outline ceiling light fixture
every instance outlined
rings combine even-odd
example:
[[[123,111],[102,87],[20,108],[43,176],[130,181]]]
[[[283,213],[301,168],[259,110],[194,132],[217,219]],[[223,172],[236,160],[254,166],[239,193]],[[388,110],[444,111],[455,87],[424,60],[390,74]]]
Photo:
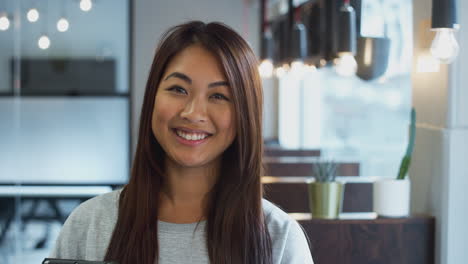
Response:
[[[93,5],[91,0],[81,0],[80,3],[80,9],[85,12],[87,12],[91,10],[92,9],[92,5]]]
[[[260,75],[264,78],[268,78],[272,77],[273,73],[274,66],[273,65],[273,40],[271,31],[270,31],[268,27],[263,34],[262,38],[261,55],[261,63],[259,67]]]
[[[29,22],[33,23],[37,21],[38,21],[38,20],[40,16],[38,10],[35,8],[31,8],[27,13],[27,18]]]
[[[69,28],[69,23],[67,19],[65,18],[60,18],[57,23],[57,30],[60,32],[66,32]]]
[[[44,50],[49,48],[51,43],[49,37],[47,35],[43,35],[39,38],[38,43],[39,48],[43,49]]]
[[[261,5],[260,9],[261,13],[260,24],[261,37],[260,41],[261,43],[260,60],[261,62],[259,66],[259,73],[262,78],[271,78],[273,75],[274,67],[273,63],[274,49],[274,43],[273,36],[271,31],[270,26],[267,20],[267,15],[268,11],[267,6],[267,0],[261,0]]]
[[[432,42],[430,50],[432,55],[441,62],[447,64],[452,62],[457,57],[459,50],[459,46],[454,33],[459,30],[459,24],[457,23],[456,8],[456,0],[432,0],[432,23],[431,30],[436,32],[435,38]]]
[[[304,66],[304,61],[307,56],[307,34],[306,29],[300,18],[300,8],[296,8],[295,13],[294,23],[292,29],[291,35],[292,39],[290,46],[291,64],[291,71],[302,71]]]
[[[340,8],[338,15],[337,41],[337,52],[338,58],[334,60],[335,66],[335,70],[339,75],[346,76],[351,76],[356,74],[357,68],[357,64],[354,56],[356,52],[356,17],[355,12],[353,8],[350,4],[350,0],[344,0],[343,4]]]
[[[5,31],[9,29],[10,25],[10,21],[6,13],[2,13],[4,14],[0,14],[0,29],[1,31]]]

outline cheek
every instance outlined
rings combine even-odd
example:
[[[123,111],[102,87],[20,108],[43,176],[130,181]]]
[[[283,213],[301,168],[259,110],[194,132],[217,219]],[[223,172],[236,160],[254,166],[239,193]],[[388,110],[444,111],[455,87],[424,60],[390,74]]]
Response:
[[[152,127],[153,133],[156,137],[157,138],[161,135],[163,131],[166,131],[168,126],[169,120],[170,120],[172,115],[169,107],[165,106],[164,103],[161,102],[157,100],[155,102],[155,106],[153,110],[152,119]]]
[[[217,117],[217,121],[219,129],[222,129],[227,135],[229,139],[233,139],[235,137],[236,133],[236,128],[235,117],[232,110],[228,110],[221,114]]]

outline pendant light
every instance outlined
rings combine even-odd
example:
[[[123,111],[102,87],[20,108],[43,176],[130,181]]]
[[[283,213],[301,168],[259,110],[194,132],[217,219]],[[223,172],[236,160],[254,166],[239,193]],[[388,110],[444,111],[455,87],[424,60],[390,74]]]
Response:
[[[69,27],[69,22],[66,15],[65,9],[65,5],[62,1],[61,3],[61,17],[57,22],[56,26],[58,31],[60,32],[64,32],[68,31]]]
[[[357,64],[354,56],[356,52],[356,17],[355,12],[353,8],[350,4],[350,0],[344,0],[342,5],[339,10],[338,15],[337,38],[338,39],[337,46],[337,52],[338,58],[334,62],[335,66],[335,70],[339,75],[346,76],[351,76],[356,74],[357,68]]]
[[[8,17],[7,13],[0,13],[0,31],[5,31],[9,29],[10,25],[10,19]]]
[[[295,11],[295,16],[294,23],[292,28],[291,37],[290,53],[291,59],[291,71],[302,71],[304,67],[304,61],[307,56],[307,34],[306,29],[304,25],[300,19],[300,10],[298,7]]]
[[[47,35],[49,22],[50,12],[50,8],[49,3],[50,2],[46,1],[46,7],[45,7],[43,12],[44,16],[44,19],[42,20],[43,32],[39,38],[37,42],[38,47],[43,50],[48,50],[51,44],[51,41],[48,34]]]
[[[29,22],[33,23],[37,22],[40,16],[38,10],[36,8],[32,8],[28,10],[27,14],[27,18]]]
[[[259,67],[260,75],[265,78],[269,78],[272,77],[274,68],[273,61],[273,52],[274,54],[273,45],[273,39],[271,31],[268,27],[263,34],[262,38],[261,55],[261,63]]]
[[[459,47],[454,33],[459,29],[459,25],[457,24],[456,7],[456,0],[432,0],[432,23],[431,30],[436,32],[434,40],[432,42],[430,50],[433,57],[434,57],[443,63],[451,63],[456,57],[459,51]]]
[[[79,6],[80,4],[80,9],[85,12],[87,12],[91,10],[93,5],[92,1],[90,0],[81,0]]]
[[[270,26],[267,20],[267,0],[261,0],[261,19],[260,23],[262,35],[261,36],[261,53],[260,58],[261,62],[259,66],[259,70],[260,76],[264,78],[268,78],[272,77],[274,69],[273,61],[274,51],[274,43],[273,36],[271,31]]]

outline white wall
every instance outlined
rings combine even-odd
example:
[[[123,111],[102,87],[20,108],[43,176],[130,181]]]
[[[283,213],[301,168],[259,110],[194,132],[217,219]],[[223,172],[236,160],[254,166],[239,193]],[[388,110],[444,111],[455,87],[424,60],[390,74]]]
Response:
[[[188,0],[173,0],[169,1],[157,0],[134,0],[133,21],[133,70],[132,75],[133,103],[132,112],[133,122],[132,127],[133,151],[135,148],[137,139],[140,113],[148,74],[157,44],[161,35],[170,27],[191,20],[201,20],[205,22],[218,21],[222,22],[232,27],[246,39],[251,45],[255,52],[258,50],[258,38],[259,8],[258,1],[234,0],[200,0],[196,1]]]
[[[413,84],[413,104],[416,108],[418,116],[416,141],[414,157],[410,172],[412,182],[412,211],[416,213],[427,213],[436,216],[436,264],[466,263],[468,256],[466,246],[468,242],[468,228],[466,222],[468,217],[466,189],[468,185],[468,164],[466,160],[468,153],[468,108],[466,104],[468,100],[468,70],[466,61],[468,57],[467,45],[468,41],[468,1],[458,1],[458,17],[461,28],[458,37],[461,50],[458,58],[451,66],[441,65],[440,70],[435,72],[418,72],[417,67],[419,60],[427,51],[430,44],[429,25],[423,26],[424,22],[430,23],[431,13],[431,0],[414,0],[414,57],[412,78]]]

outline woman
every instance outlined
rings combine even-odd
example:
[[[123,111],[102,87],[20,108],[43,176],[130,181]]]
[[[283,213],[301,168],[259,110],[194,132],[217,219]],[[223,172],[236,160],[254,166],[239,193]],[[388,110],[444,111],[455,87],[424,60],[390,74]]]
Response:
[[[67,220],[60,234],[52,257],[93,260],[115,260],[122,264],[137,263],[141,264],[160,263],[272,264],[287,263],[313,263],[305,236],[300,226],[285,213],[262,197],[262,101],[261,81],[258,74],[256,58],[246,42],[234,31],[223,24],[194,21],[171,28],[164,36],[156,51],[146,87],[141,116],[137,148],[130,181],[123,189],[91,199],[78,207]]]

